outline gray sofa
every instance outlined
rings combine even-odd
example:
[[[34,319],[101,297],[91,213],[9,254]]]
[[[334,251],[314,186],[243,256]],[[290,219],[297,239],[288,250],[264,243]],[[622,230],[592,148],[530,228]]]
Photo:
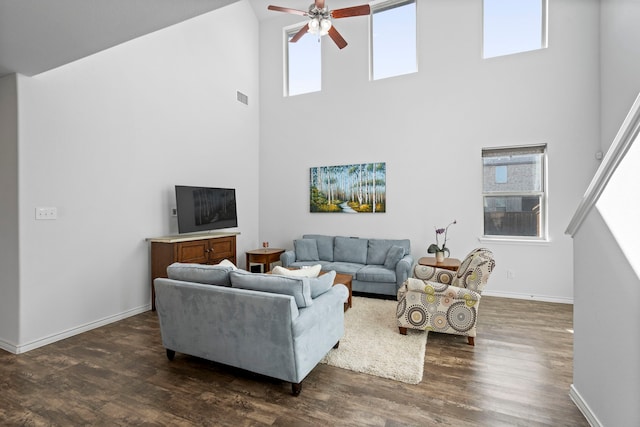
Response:
[[[414,260],[411,254],[409,239],[394,240],[390,239],[370,239],[354,237],[332,236],[313,234],[305,234],[302,239],[294,240],[294,250],[287,250],[280,257],[281,262],[284,267],[300,267],[317,264],[321,264],[322,271],[333,271],[352,275],[352,291],[396,296],[399,288],[410,275]]]
[[[302,381],[327,353],[337,345],[344,332],[344,315],[343,304],[349,295],[345,285],[332,286],[335,273],[330,272],[315,279],[251,273],[220,266],[175,263],[167,268],[169,278],[158,278],[154,280],[156,303],[163,345],[170,360],[179,352],[232,366],[292,383],[292,394],[300,394]]]

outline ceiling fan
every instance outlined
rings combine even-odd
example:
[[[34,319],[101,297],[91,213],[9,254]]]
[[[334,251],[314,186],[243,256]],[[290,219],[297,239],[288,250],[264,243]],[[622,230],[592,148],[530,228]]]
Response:
[[[332,10],[325,6],[325,0],[316,0],[309,6],[308,11],[269,5],[268,10],[278,11],[293,14],[309,17],[309,22],[304,26],[291,38],[290,42],[295,43],[307,32],[321,36],[328,34],[340,49],[346,47],[347,43],[333,25],[331,19],[336,19],[355,16],[369,15],[371,13],[369,4]]]

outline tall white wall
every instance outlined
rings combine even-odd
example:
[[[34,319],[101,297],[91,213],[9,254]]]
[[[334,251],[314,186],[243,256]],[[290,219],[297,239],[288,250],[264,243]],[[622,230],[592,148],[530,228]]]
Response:
[[[601,0],[601,89],[602,95],[601,114],[602,128],[601,139],[602,148],[605,152],[612,142],[626,115],[640,91],[640,33],[640,28],[638,24],[640,17],[640,2],[633,0]]]
[[[640,281],[629,264],[597,209],[592,209],[574,238],[575,301],[574,306],[574,374],[572,390],[573,397],[594,425],[623,427],[640,425],[640,409],[636,401],[640,393],[640,347],[637,338],[640,334]],[[640,29],[637,24],[640,20],[640,3],[630,0],[601,0],[601,105],[602,149],[608,149],[640,89]],[[611,303],[603,305],[605,299]]]
[[[575,263],[574,350],[572,397],[595,426],[612,427],[635,427],[640,425],[640,408],[637,403],[640,392],[640,346],[637,338],[640,334],[640,281],[623,254],[597,209],[592,209],[574,238]]]
[[[238,202],[238,257],[258,242],[258,202],[257,198],[259,121],[258,108],[258,22],[248,2],[242,1],[42,74],[18,79],[20,130],[20,331],[18,351],[23,351],[115,319],[149,309],[150,300],[150,268],[149,245],[144,238],[178,233],[176,222],[169,210],[175,205],[174,184],[236,187]],[[57,221],[34,221],[34,208],[41,206],[57,206]],[[249,96],[249,106],[236,102],[237,89]]]
[[[305,232],[367,237],[411,238],[413,256],[425,256],[427,246],[434,241],[434,229],[457,219],[458,224],[449,229],[451,256],[462,257],[474,247],[487,246],[495,252],[497,267],[485,293],[489,294],[569,302],[573,301],[572,242],[563,232],[598,164],[593,156],[599,148],[599,67],[598,63],[599,3],[595,0],[558,0],[549,2],[549,47],[543,50],[486,60],[482,59],[482,2],[471,0],[418,2],[418,73],[377,81],[368,80],[368,19],[363,17],[344,19],[334,22],[349,44],[341,52],[327,38],[323,39],[322,92],[283,98],[283,61],[282,28],[300,20],[281,13],[260,24],[260,62],[261,120],[260,172],[261,190],[260,240],[287,248]],[[481,194],[481,148],[486,147],[547,143],[549,156],[549,244],[480,243],[483,224],[483,210]],[[348,215],[309,213],[309,167],[383,161],[387,164],[387,213],[381,214]],[[515,280],[507,279],[506,270],[514,272]]]
[[[0,273],[0,348],[8,349],[18,343],[19,327],[18,323],[19,311],[19,267],[18,200],[18,105],[17,82],[15,74],[0,78]]]

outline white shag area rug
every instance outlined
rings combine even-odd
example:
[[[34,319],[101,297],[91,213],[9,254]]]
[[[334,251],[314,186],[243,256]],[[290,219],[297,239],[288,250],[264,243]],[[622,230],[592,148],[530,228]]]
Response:
[[[353,305],[345,314],[345,335],[340,341],[338,349],[332,349],[320,363],[324,363],[341,368],[395,380],[411,384],[417,384],[422,381],[423,375],[427,332],[409,329],[407,335],[400,335],[396,321],[396,313],[397,301],[360,297],[353,297]]]

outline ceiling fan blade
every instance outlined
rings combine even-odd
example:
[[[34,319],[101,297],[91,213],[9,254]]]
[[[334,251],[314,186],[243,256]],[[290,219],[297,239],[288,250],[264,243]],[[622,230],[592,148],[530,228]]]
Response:
[[[283,7],[271,5],[268,5],[268,10],[283,12],[298,15],[307,16],[308,12],[300,10]]]
[[[289,41],[292,43],[294,43],[298,41],[304,34],[306,34],[309,28],[308,24],[305,24]]]
[[[354,16],[368,15],[372,12],[369,5],[360,5],[362,6],[357,6],[338,9],[331,11],[331,16],[336,19]]]
[[[315,7],[319,9],[323,9],[325,6],[325,1],[323,0],[315,0]]]
[[[346,41],[335,28],[334,26],[333,26],[329,29],[328,34],[334,42],[335,42],[339,49],[342,49],[347,46],[348,43]]]

